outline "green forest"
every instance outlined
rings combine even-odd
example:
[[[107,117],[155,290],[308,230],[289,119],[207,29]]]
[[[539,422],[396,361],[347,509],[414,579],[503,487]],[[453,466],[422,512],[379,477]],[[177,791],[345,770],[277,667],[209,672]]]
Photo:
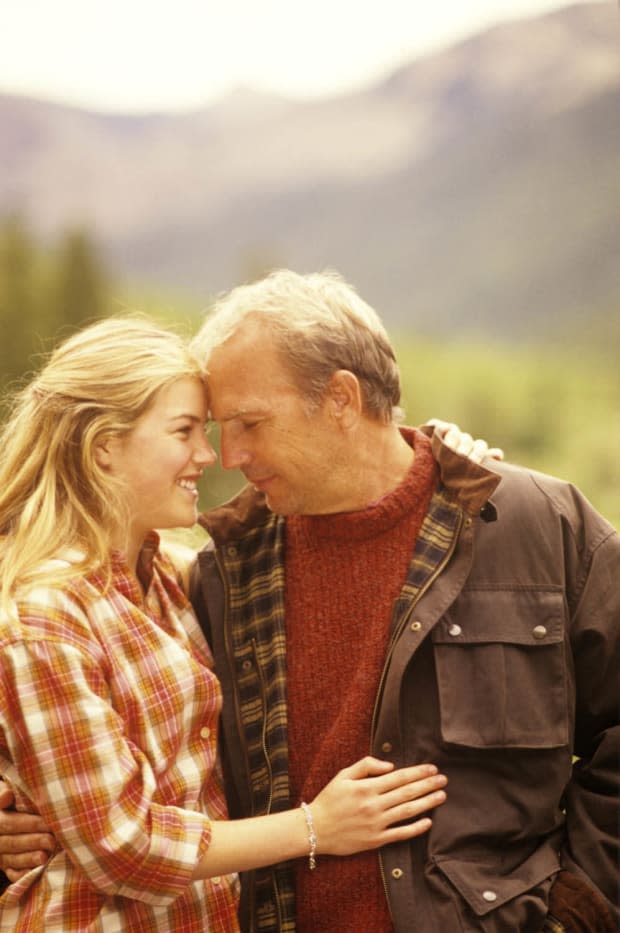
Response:
[[[457,423],[465,430],[503,448],[508,459],[573,481],[614,525],[620,529],[620,504],[617,492],[620,455],[620,380],[617,363],[620,336],[604,317],[594,329],[597,318],[593,310],[580,333],[570,334],[552,344],[484,344],[461,339],[431,341],[411,333],[392,333],[402,371],[403,401],[408,423],[420,423],[433,416]],[[90,236],[83,230],[68,231],[57,242],[43,248],[20,219],[12,216],[0,224],[0,383],[3,415],[9,409],[11,393],[40,365],[46,353],[73,330],[100,317],[129,310],[145,312],[188,336],[197,327],[203,310],[181,297],[155,295],[117,282],[106,269]],[[233,494],[244,479],[214,466],[203,479],[200,504],[206,508]]]

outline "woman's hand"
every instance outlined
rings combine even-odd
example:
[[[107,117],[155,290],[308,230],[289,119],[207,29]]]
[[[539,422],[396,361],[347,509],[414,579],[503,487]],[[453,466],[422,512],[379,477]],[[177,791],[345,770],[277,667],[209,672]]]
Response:
[[[371,757],[367,757],[339,772],[311,803],[311,809],[317,840],[317,854],[346,855],[414,837],[428,831],[431,825],[430,817],[421,815],[445,803],[447,776],[439,774],[435,765],[423,764],[395,770],[390,763]]]
[[[477,464],[488,458],[499,460],[504,460],[504,453],[502,449],[497,447],[489,447],[485,439],[475,439],[468,433],[461,430],[458,425],[446,422],[432,417],[425,424],[434,427],[435,431],[446,445],[456,452],[465,456]]]
[[[443,789],[448,780],[432,765],[419,765],[394,771],[392,764],[371,757],[367,757],[344,769],[319,793],[310,806],[317,843],[316,852],[333,855],[347,855],[393,842],[411,838],[427,831],[432,823],[428,817],[420,818],[421,814],[440,805],[447,798]],[[304,812],[299,808],[263,816],[231,821],[214,821],[211,825],[211,843],[194,871],[194,879],[216,876],[232,871],[242,871],[309,855],[309,835]],[[401,825],[392,825],[404,820],[411,821]]]

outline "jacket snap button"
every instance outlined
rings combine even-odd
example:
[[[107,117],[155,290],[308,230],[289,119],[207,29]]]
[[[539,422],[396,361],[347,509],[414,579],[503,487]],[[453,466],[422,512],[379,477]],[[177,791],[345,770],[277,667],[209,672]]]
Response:
[[[448,630],[449,636],[456,637],[462,634],[462,630],[461,626],[455,623],[450,626]]]
[[[397,880],[403,877],[403,873],[402,869],[398,868],[396,868],[392,870],[391,874],[393,878]]]
[[[204,739],[208,739],[211,735],[211,731],[209,727],[204,727],[200,729],[200,737]]]
[[[237,553],[237,548],[234,546],[228,546],[226,550],[229,557],[235,557]]]
[[[422,626],[420,622],[419,621],[415,621],[413,622],[412,622],[410,627],[411,631],[418,631],[420,630]]]
[[[242,663],[242,670],[246,672],[250,671],[252,668],[252,662],[249,660],[244,660]]]
[[[497,895],[495,891],[489,890],[485,890],[482,894],[483,899],[489,903],[493,902],[497,900]]]
[[[533,635],[536,639],[540,639],[544,638],[547,634],[547,628],[543,625],[536,625],[533,630]]]
[[[389,753],[391,752],[393,747],[391,742],[387,741],[382,744],[381,748],[384,753]]]

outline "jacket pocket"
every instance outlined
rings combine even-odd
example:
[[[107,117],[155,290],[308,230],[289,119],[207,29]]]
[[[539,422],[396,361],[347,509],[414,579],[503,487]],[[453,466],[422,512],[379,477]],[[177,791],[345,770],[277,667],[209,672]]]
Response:
[[[478,748],[506,747],[547,748],[566,746],[569,740],[567,673],[564,642],[564,602],[560,588],[533,587],[526,589],[466,589],[433,630],[432,637],[436,665],[442,737],[448,743]]]
[[[548,909],[549,891],[560,868],[557,854],[546,846],[535,852],[523,862],[503,872],[498,870],[498,857],[489,856],[488,862],[483,859],[472,861],[463,859],[437,856],[431,862],[429,879],[439,895],[440,887],[446,885],[464,901],[475,921],[465,925],[465,929],[478,929],[504,933],[508,931],[541,931]]]

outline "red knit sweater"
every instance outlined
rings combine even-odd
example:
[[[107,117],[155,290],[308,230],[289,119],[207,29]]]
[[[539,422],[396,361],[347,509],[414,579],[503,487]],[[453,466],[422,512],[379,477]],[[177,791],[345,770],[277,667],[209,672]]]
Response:
[[[415,461],[407,476],[393,492],[361,512],[319,516],[291,516],[286,523],[286,592],[288,713],[290,773],[292,801],[311,800],[337,771],[369,753],[372,714],[389,635],[392,607],[404,583],[412,550],[437,481],[437,470],[428,439],[416,431],[406,435],[415,448]],[[393,930],[375,852],[344,858],[318,857],[316,870],[311,873],[302,859],[296,865],[297,925],[298,933],[359,933],[364,930],[382,933]]]

